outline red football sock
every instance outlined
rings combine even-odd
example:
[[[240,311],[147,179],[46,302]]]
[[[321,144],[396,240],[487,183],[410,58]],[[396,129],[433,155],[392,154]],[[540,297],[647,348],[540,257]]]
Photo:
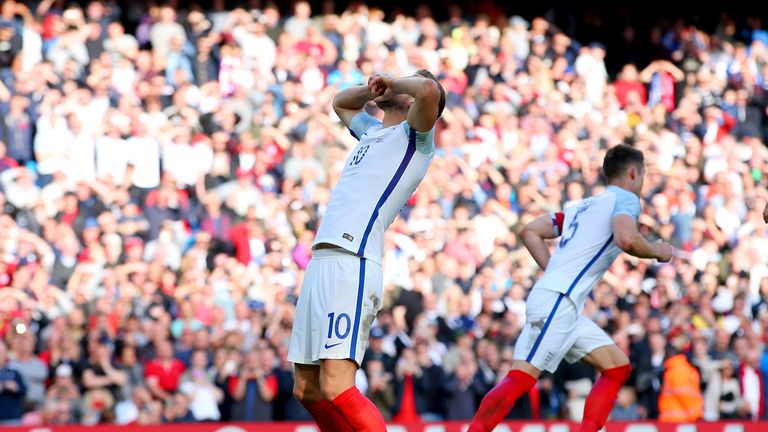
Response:
[[[537,383],[537,379],[520,370],[512,370],[503,381],[496,386],[484,397],[478,410],[474,417],[470,426],[467,432],[491,432],[500,421],[509,413],[517,399],[530,390]]]
[[[530,401],[531,407],[532,418],[536,420],[540,419],[540,397],[539,390],[538,386],[535,386],[529,390],[528,395]]]
[[[619,391],[624,383],[629,377],[631,373],[631,368],[628,364],[626,365],[604,370],[587,397],[583,416],[581,432],[596,432],[602,428],[606,422],[617,397]]]
[[[353,430],[340,411],[339,412],[329,400],[322,400],[317,402],[306,405],[306,408],[313,418],[322,432],[354,432]]]
[[[348,389],[335,398],[332,402],[333,406],[341,413],[351,427],[351,430],[355,432],[386,432],[386,425],[383,416],[372,402],[359,392],[357,388],[353,386]]]

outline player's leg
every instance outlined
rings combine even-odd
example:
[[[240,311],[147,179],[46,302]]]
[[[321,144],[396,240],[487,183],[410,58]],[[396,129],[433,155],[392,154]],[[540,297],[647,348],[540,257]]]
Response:
[[[530,391],[535,385],[542,370],[555,370],[566,352],[562,347],[568,347],[573,343],[574,327],[577,317],[575,306],[563,294],[541,289],[532,291],[527,301],[527,320],[515,347],[515,362],[512,369],[506,377],[484,397],[467,432],[490,432],[509,412],[520,397]]]
[[[295,364],[295,369],[294,396],[307,410],[311,415],[319,427],[321,432],[353,432],[353,430],[344,417],[329,400],[324,397],[321,391],[320,378],[320,366],[316,365]]]
[[[486,432],[490,431],[503,420],[513,407],[516,401],[523,395],[529,392],[535,385],[541,371],[531,364],[521,360],[515,360],[512,369],[503,380],[484,396],[480,405],[469,427],[468,432]]]
[[[346,420],[350,426],[350,430],[357,432],[386,432],[386,426],[383,416],[373,403],[360,392],[355,385],[355,375],[358,367],[356,363],[350,360],[339,360],[328,359],[322,360],[321,369],[321,388],[323,396],[330,401]]]
[[[322,396],[320,381],[319,340],[321,336],[317,331],[322,321],[324,308],[326,303],[322,289],[333,282],[326,279],[333,274],[332,263],[328,260],[320,260],[313,257],[307,269],[294,315],[294,320],[289,349],[288,359],[295,365],[294,396],[310,413],[322,432],[332,432],[337,431],[352,432],[351,428],[339,411],[335,408],[331,402]]]
[[[368,344],[368,339],[372,323],[380,307],[383,278],[379,264],[351,256],[347,256],[337,260],[338,266],[335,271],[338,278],[333,298],[329,303],[331,307],[325,311],[327,323],[322,332],[319,357],[321,361],[320,374],[320,386],[323,397],[333,402],[334,407],[344,416],[354,432],[386,432],[386,426],[383,416],[372,402],[359,392],[355,385],[355,376]]]
[[[595,432],[601,429],[607,420],[616,400],[619,391],[632,372],[628,358],[598,326],[586,317],[582,317],[579,323],[579,333],[580,337],[569,356],[586,353],[580,360],[596,368],[601,374],[587,397],[583,417],[581,431]]]

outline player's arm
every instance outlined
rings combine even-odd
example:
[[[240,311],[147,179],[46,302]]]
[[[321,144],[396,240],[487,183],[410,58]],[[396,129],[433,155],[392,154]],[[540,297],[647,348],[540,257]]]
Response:
[[[440,90],[437,84],[434,80],[418,75],[397,78],[393,78],[383,75],[374,78],[370,84],[371,88],[376,89],[391,89],[392,93],[397,94],[407,94],[413,97],[414,101],[408,112],[407,120],[410,127],[420,132],[429,132],[434,126],[438,118],[440,100],[441,96]],[[386,98],[391,96],[385,93],[379,97]]]
[[[368,85],[360,85],[351,87],[341,91],[336,94],[332,103],[333,109],[347,127],[351,126],[353,118],[358,114],[362,112],[366,104],[377,96]]]
[[[614,216],[612,221],[613,229],[614,241],[619,248],[631,255],[640,258],[654,258],[662,262],[666,262],[672,259],[674,252],[674,248],[670,245],[661,241],[653,243],[649,242],[638,230],[636,220],[631,216],[627,214],[619,214]]]
[[[549,248],[546,243],[546,240],[558,237],[562,231],[563,217],[563,213],[555,213],[540,216],[524,226],[519,235],[525,246],[529,251],[541,269],[546,270],[550,257]]]

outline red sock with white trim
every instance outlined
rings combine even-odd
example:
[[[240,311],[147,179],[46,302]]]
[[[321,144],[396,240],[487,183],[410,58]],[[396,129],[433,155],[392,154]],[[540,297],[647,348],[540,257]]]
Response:
[[[354,432],[353,430],[340,411],[339,412],[329,400],[322,400],[317,402],[305,405],[305,407],[311,415],[319,427],[321,432]]]
[[[536,383],[537,379],[520,370],[513,370],[508,373],[507,377],[490,391],[483,399],[480,406],[469,427],[468,432],[491,432],[495,427],[510,411],[513,407],[517,399],[532,389]]]
[[[357,388],[353,386],[348,389],[335,398],[332,402],[333,406],[341,413],[351,427],[351,430],[355,432],[386,432],[386,425],[383,416],[372,402],[359,392]]]
[[[631,373],[631,368],[628,364],[626,365],[604,370],[587,397],[582,421],[581,432],[596,432],[602,428],[606,422],[609,416],[617,397],[619,391],[624,383],[629,377]]]

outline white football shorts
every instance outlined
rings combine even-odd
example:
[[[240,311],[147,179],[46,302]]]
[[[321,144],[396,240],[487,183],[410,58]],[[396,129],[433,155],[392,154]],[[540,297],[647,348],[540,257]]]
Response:
[[[383,278],[382,269],[380,264],[361,258],[342,248],[315,250],[307,268],[296,308],[288,356],[288,360],[294,363],[319,365],[321,359],[350,359],[360,365],[368,345],[370,328],[381,305]]]
[[[597,348],[614,344],[613,340],[596,324],[585,316],[578,313],[575,303],[564,294],[551,290],[536,288],[531,291],[526,302],[526,323],[515,346],[514,359],[527,361],[540,370],[545,370],[554,373],[563,358],[573,364]]]

